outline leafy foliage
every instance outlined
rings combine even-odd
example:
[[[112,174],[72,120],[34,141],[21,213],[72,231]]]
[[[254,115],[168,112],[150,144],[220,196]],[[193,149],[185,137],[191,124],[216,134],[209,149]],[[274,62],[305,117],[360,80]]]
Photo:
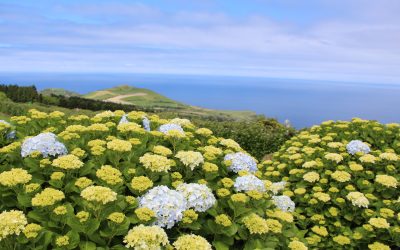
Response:
[[[357,118],[349,122],[341,121],[337,122],[329,121],[302,132],[285,143],[279,151],[275,153],[273,159],[264,163],[268,169],[266,175],[274,181],[284,179],[290,183],[284,192],[292,197],[296,204],[297,225],[307,231],[307,241],[314,249],[368,249],[389,249],[389,245],[393,250],[400,245],[399,204],[400,159],[398,155],[400,151],[400,124],[394,124],[384,125],[374,121],[361,120]],[[371,150],[364,146],[355,154],[354,146],[346,148],[349,142],[360,139],[355,144],[366,143]]]

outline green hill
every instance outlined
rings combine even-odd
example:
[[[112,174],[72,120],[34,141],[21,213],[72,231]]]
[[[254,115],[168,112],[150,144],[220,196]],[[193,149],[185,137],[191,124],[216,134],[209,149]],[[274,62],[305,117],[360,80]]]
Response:
[[[122,85],[111,88],[92,92],[82,96],[83,97],[91,99],[103,100],[104,101],[125,104],[132,104],[141,107],[168,112],[171,112],[175,114],[182,115],[219,118],[224,119],[234,119],[238,120],[243,119],[252,119],[256,117],[256,113],[249,111],[237,111],[215,110],[192,106],[181,103],[147,89],[134,87],[126,85]]]
[[[61,88],[49,88],[42,90],[40,93],[43,95],[48,95],[48,96],[52,94],[58,95],[69,96],[80,96],[80,94],[75,92],[66,90]]]

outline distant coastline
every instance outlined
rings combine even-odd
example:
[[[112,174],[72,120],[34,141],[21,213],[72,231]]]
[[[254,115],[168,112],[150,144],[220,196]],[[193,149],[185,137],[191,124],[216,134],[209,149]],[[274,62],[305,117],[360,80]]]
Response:
[[[134,74],[74,74],[46,73],[0,73],[0,83],[7,84],[16,84],[27,85],[34,84],[41,90],[47,88],[62,88],[82,94],[123,84],[150,89],[177,101],[206,108],[229,110],[251,110],[257,113],[276,118],[282,122],[288,119],[295,127],[300,128],[317,124],[325,120],[333,119],[347,120],[353,117],[361,117],[367,119],[378,120],[383,123],[400,122],[400,110],[395,107],[400,107],[400,86],[389,84],[364,84],[324,81],[264,78],[254,77],[191,76],[187,75],[156,75]]]

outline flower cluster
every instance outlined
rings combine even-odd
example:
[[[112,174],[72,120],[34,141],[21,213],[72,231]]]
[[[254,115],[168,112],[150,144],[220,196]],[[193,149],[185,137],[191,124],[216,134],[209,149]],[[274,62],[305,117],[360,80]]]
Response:
[[[192,208],[196,211],[201,212],[205,212],[215,204],[216,200],[212,192],[212,190],[205,185],[203,184],[189,183],[191,184],[182,183],[175,189],[179,192],[184,196],[187,202],[187,208]]]
[[[370,147],[365,143],[359,140],[351,140],[346,146],[346,148],[348,153],[353,155],[357,153],[359,153],[368,154],[370,151]]]
[[[110,202],[115,201],[117,197],[117,193],[113,191],[109,188],[108,187],[96,186],[90,186],[81,191],[81,195],[85,200],[100,203],[102,204],[106,204]]]
[[[169,244],[168,237],[164,230],[157,226],[148,226],[140,225],[131,229],[127,234],[124,239],[124,244],[125,242],[127,248],[131,248],[141,250],[147,249],[152,250],[161,249],[162,246]]]
[[[0,242],[7,237],[11,235],[18,235],[24,230],[25,226],[27,223],[27,219],[22,211],[14,210],[10,210],[12,211],[5,211],[1,213],[0,214]]]
[[[205,249],[285,249],[306,248],[307,242],[299,228],[294,223],[299,220],[293,212],[295,205],[291,200],[297,192],[287,190],[292,181],[288,178],[273,182],[271,180],[290,166],[281,165],[271,176],[263,163],[259,163],[233,140],[216,137],[210,129],[197,127],[187,119],[164,119],[154,114],[150,115],[137,111],[126,113],[121,110],[102,112],[92,117],[79,114],[68,116],[60,112],[45,113],[33,109],[24,116],[12,117],[12,125],[0,122],[3,138],[0,148],[1,169],[0,176],[1,207],[3,211],[0,215],[0,249],[76,249],[80,248],[117,249],[124,247],[132,249]],[[381,219],[386,219],[391,228],[394,224],[392,218],[397,216],[395,208],[383,207],[378,213],[371,216],[380,220],[372,220],[364,226],[383,230],[385,225]],[[382,189],[399,185],[382,170],[381,176],[371,176],[368,182]],[[390,150],[375,155],[377,161],[396,166],[395,158]],[[326,159],[322,155],[310,169],[316,171],[324,164]],[[3,139],[14,126],[19,136],[12,140]],[[320,178],[343,180],[343,174],[339,172],[331,177],[327,177],[318,172]],[[327,200],[327,196],[322,191],[312,194],[314,199]],[[330,144],[333,150],[342,148],[344,144]],[[337,171],[349,172],[352,178],[356,175],[338,166]],[[329,194],[330,203],[337,197]],[[375,199],[366,195],[367,199],[374,203]],[[345,185],[351,182],[337,182]]]
[[[235,153],[227,154],[224,158],[224,160],[230,162],[229,166],[229,170],[234,172],[237,173],[242,170],[248,171],[253,173],[257,171],[257,163],[254,158],[245,153],[241,152],[239,152]]]
[[[236,178],[234,185],[235,189],[239,192],[244,191],[255,191],[264,192],[267,190],[266,189],[264,181],[260,180],[260,179],[253,175],[244,175],[246,176],[241,176]]]
[[[58,141],[56,135],[52,133],[42,133],[38,135],[27,139],[22,143],[21,150],[21,157],[27,157],[32,153],[37,151],[41,153],[43,157],[46,157],[59,155],[63,155],[67,154],[67,150],[66,146],[62,143]]]
[[[190,167],[191,170],[195,170],[193,169],[198,166],[203,163],[204,163],[204,159],[201,153],[192,151],[180,151],[174,156],[177,158],[182,162],[185,166]]]
[[[156,220],[155,224],[161,227],[171,228],[178,222],[182,219],[183,213],[187,207],[187,202],[184,196],[179,191],[172,190],[165,186],[157,186],[148,191],[147,193],[139,198],[140,207],[144,207],[148,208],[152,210],[156,213]]]
[[[400,141],[400,129],[398,125],[384,125],[377,122],[357,119],[351,121],[325,122],[302,132],[288,140],[278,152],[274,153],[272,159],[264,162],[265,174],[270,177],[272,181],[284,181],[288,183],[283,190],[283,194],[289,196],[285,198],[289,203],[289,197],[296,205],[294,214],[297,220],[296,224],[306,232],[305,239],[312,249],[389,249],[400,245],[400,238],[396,236],[400,231],[400,224],[395,212],[398,208],[400,174],[397,170],[399,166]],[[273,196],[276,206],[286,209],[285,202],[279,201]]]

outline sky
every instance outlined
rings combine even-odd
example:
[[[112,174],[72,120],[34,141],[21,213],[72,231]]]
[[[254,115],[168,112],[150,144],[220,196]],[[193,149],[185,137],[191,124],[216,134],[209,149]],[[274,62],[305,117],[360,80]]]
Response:
[[[241,0],[148,0],[144,1],[126,0],[112,1],[42,0],[0,0],[0,72],[16,73],[21,72],[126,73],[187,74],[206,75],[255,76],[281,78],[309,79],[400,84],[400,0]]]

